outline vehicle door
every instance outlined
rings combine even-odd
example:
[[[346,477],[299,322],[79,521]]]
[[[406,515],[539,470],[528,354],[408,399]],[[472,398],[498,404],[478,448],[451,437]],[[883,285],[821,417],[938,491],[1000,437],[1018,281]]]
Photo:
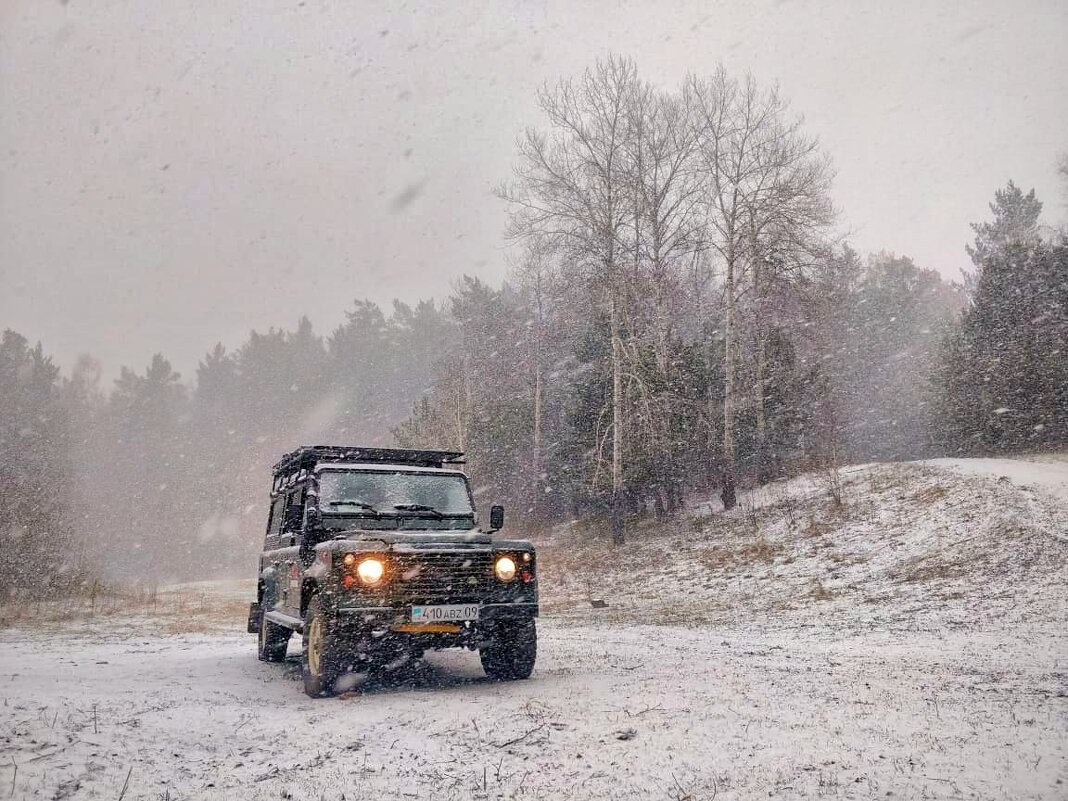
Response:
[[[280,566],[281,530],[286,494],[279,492],[272,499],[260,568],[263,591],[261,603],[264,612],[279,608],[282,597],[282,581],[284,577],[280,572]]]
[[[279,576],[282,583],[281,592],[282,605],[287,613],[295,617],[300,617],[300,597],[302,578],[302,573],[299,555],[299,546],[303,531],[304,508],[306,497],[306,482],[301,482],[286,491],[280,540],[279,559]]]

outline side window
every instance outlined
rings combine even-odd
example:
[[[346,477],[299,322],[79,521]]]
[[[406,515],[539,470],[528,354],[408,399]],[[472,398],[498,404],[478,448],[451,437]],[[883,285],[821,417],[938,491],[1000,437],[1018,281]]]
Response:
[[[267,537],[269,538],[278,536],[281,525],[283,508],[284,496],[278,494],[271,505],[269,516],[267,531]]]
[[[298,486],[289,492],[286,496],[286,502],[283,527],[282,529],[284,533],[298,533],[301,527],[303,517],[304,495],[304,486]]]

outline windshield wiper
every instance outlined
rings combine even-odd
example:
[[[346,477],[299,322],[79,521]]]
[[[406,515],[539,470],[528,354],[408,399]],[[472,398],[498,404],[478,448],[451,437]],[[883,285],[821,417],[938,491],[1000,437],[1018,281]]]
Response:
[[[443,514],[431,506],[421,504],[409,503],[403,504],[395,504],[393,508],[402,511],[425,512],[431,513],[435,517],[439,519],[444,518]]]
[[[337,500],[331,501],[326,505],[333,507],[346,506],[354,506],[372,513],[376,518],[380,513],[374,507],[364,502],[356,500]]]

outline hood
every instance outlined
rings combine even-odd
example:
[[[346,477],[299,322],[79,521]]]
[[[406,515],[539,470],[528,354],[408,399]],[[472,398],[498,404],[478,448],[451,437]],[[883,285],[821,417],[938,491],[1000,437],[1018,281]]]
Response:
[[[453,548],[484,548],[492,543],[491,534],[475,529],[463,531],[451,530],[367,530],[357,529],[339,533],[332,539],[322,543],[320,547],[330,546],[343,547],[350,543],[383,543],[393,550],[401,550],[406,547],[441,546]]]

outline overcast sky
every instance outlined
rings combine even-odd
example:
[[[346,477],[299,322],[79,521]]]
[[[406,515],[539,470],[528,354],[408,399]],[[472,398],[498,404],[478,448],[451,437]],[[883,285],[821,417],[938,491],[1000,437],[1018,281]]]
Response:
[[[1066,217],[1054,161],[1068,146],[1068,9],[1066,2],[694,2],[538,2],[386,4],[350,1],[0,0],[0,323],[43,343],[67,367],[81,351],[100,357],[110,378],[123,363],[140,369],[160,350],[189,378],[199,357],[216,341],[238,347],[252,328],[289,327],[305,312],[323,334],[341,322],[352,299],[442,297],[462,272],[497,281],[505,274],[504,209],[490,192],[509,172],[517,133],[539,121],[533,94],[542,82],[573,73],[609,51],[634,57],[644,78],[668,86],[690,71],[710,72],[720,60],[734,73],[750,69],[763,81],[776,80],[836,162],[835,200],[859,250],[894,250],[955,278],[967,263],[968,222],[985,217],[994,190],[1010,179],[1039,192],[1051,222]]]

